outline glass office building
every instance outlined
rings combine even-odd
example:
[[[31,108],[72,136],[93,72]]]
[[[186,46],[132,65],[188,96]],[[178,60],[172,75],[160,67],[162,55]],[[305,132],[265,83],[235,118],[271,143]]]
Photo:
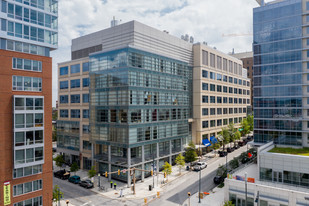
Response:
[[[309,51],[304,51],[308,46],[309,41],[305,37],[309,35],[309,28],[305,27],[309,20],[309,16],[304,13],[308,8],[306,8],[306,1],[298,0],[288,0],[272,3],[270,3],[254,9],[254,42],[253,42],[254,56],[254,141],[258,143],[264,143],[274,140],[276,144],[300,146],[306,141],[307,145],[307,133],[308,127],[306,119],[308,115],[307,110],[309,91],[308,80],[307,76],[309,64],[306,62],[309,55]]]
[[[183,147],[191,133],[188,120],[191,115],[190,108],[191,101],[192,67],[187,63],[130,47],[106,52],[95,53],[90,56],[90,122],[91,140],[95,142],[94,157],[100,172],[113,171],[120,169],[133,167],[150,170],[153,162],[155,159],[155,167],[161,168],[165,161],[172,163],[178,154],[183,151]],[[120,177],[116,174],[112,177],[130,182],[130,176],[121,173]],[[137,173],[137,178],[143,178],[149,174]]]

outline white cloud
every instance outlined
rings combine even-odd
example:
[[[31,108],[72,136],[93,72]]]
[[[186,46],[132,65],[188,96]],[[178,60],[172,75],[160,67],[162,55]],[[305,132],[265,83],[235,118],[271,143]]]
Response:
[[[252,51],[252,36],[224,37],[221,34],[241,34],[252,33],[252,9],[258,6],[255,0],[153,0],[149,1],[141,0],[61,0],[58,7],[59,9],[59,35],[58,50],[52,52],[53,62],[53,107],[57,99],[57,64],[65,61],[69,61],[71,57],[71,40],[80,36],[104,29],[110,26],[110,22],[113,16],[125,22],[135,20],[161,30],[167,30],[172,35],[180,37],[183,34],[188,34],[195,37],[195,41],[207,41],[208,45],[217,47],[217,49],[227,53],[234,48],[235,52]]]

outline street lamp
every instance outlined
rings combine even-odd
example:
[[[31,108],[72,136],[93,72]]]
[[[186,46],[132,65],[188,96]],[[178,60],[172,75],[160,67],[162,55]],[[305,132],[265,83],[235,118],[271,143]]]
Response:
[[[66,200],[66,202],[67,206],[68,206],[69,202],[69,200]]]
[[[100,173],[98,173],[98,186],[100,190]]]
[[[154,187],[154,171],[155,167],[154,162],[155,164],[154,152],[153,155],[153,176],[152,174],[153,178],[153,189]]]
[[[201,190],[201,168],[198,169],[200,169],[199,174],[199,203],[201,203],[201,196],[200,198]],[[200,145],[199,150],[199,160],[200,162],[201,153],[201,149],[200,151],[201,145],[200,143],[199,147]]]
[[[247,206],[247,172],[245,172],[245,206]]]
[[[57,206],[57,202],[55,201],[57,201],[55,197],[53,200],[56,204]]]

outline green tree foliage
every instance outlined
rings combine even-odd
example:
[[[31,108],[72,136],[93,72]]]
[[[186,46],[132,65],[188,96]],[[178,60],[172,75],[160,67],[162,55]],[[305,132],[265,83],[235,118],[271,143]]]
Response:
[[[88,177],[91,178],[95,176],[96,175],[96,171],[94,166],[92,166],[90,170],[88,172]]]
[[[192,141],[191,143],[190,141],[189,146],[190,147],[186,148],[185,159],[186,162],[192,162],[196,160],[197,154],[195,148],[195,146]]]
[[[228,144],[230,141],[230,134],[228,129],[226,128],[222,128],[222,131],[220,133],[222,136],[223,150],[225,150],[225,144]]]
[[[54,159],[56,166],[60,167],[60,169],[65,162],[63,156],[59,154],[60,155],[57,155]]]
[[[236,206],[231,202],[233,201],[226,201],[224,204],[224,206]]]
[[[234,139],[236,140],[240,140],[241,136],[241,133],[237,130],[234,134]],[[235,147],[235,144],[234,145]]]
[[[179,176],[181,174],[181,170],[185,165],[185,159],[183,155],[181,154],[179,154],[176,158],[175,162],[179,169]]]
[[[57,120],[58,115],[58,111],[57,110],[53,110],[52,113],[52,120],[55,121]]]
[[[250,128],[248,122],[246,118],[244,118],[241,123],[242,132],[241,130],[242,137],[243,136],[244,136],[250,133]]]
[[[63,196],[63,192],[61,192],[59,186],[57,185],[55,185],[53,189],[53,201],[55,202],[60,201],[60,200]]]
[[[216,175],[218,176],[222,176],[226,177],[227,175],[227,171],[225,167],[226,166],[220,165],[217,170]]]
[[[233,160],[231,160],[229,164],[232,169],[235,169],[239,167],[239,161],[237,157],[234,157]]]
[[[253,131],[253,123],[254,119],[253,121],[253,115],[248,115],[247,118],[246,117],[249,126],[249,130],[252,131]]]
[[[163,172],[166,172],[168,178],[168,174],[169,176],[172,172],[172,167],[168,162],[164,162],[166,163],[163,165]]]
[[[71,165],[70,170],[72,173],[73,171],[75,175],[76,173],[79,169],[79,167],[77,163],[75,162]]]

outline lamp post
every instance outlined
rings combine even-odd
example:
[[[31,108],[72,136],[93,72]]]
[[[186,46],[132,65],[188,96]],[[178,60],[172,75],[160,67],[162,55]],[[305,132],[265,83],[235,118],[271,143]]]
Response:
[[[98,185],[100,191],[100,173],[98,173]]]
[[[66,200],[66,202],[67,206],[68,206],[69,202],[69,200]]]
[[[57,202],[55,201],[57,201],[55,197],[53,200],[56,204],[57,206]]]
[[[152,174],[153,178],[153,189],[154,187],[154,171],[155,167],[154,162],[155,164],[154,152],[153,155],[153,176]]]
[[[245,172],[245,206],[247,206],[247,172]]]
[[[200,172],[199,170],[199,195],[198,193],[199,197],[199,203],[201,203],[201,199],[200,195],[201,191],[201,168],[199,168]],[[202,147],[199,147],[199,152],[200,150],[199,155],[199,160],[200,162],[201,154],[201,149],[200,148]],[[201,146],[201,145],[202,144],[198,145]]]

